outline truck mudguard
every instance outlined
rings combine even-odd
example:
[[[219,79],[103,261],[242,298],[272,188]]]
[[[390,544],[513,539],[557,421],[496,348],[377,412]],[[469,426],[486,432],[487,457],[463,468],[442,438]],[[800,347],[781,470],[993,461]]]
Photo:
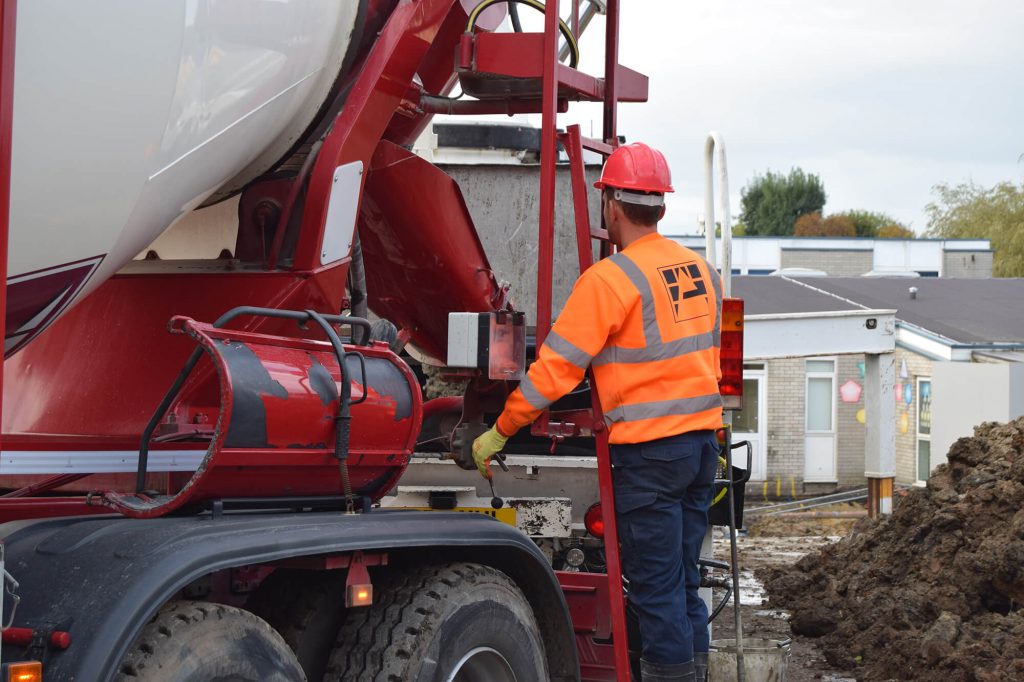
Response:
[[[579,680],[577,655],[568,608],[555,576],[540,550],[522,533],[486,515],[467,513],[375,510],[369,513],[348,515],[336,512],[286,513],[247,513],[158,518],[143,521],[118,517],[84,517],[12,522],[0,526],[0,536],[5,538],[8,570],[18,578],[21,601],[13,624],[43,633],[55,630],[71,632],[71,645],[65,651],[49,650],[44,663],[48,682],[79,680],[102,681],[111,679],[136,636],[161,606],[194,581],[213,572],[234,567],[260,565],[297,557],[364,551],[440,550],[454,561],[473,561],[499,568],[519,584],[535,612],[544,637],[552,681]],[[23,648],[6,645],[2,659],[9,662],[23,657]]]

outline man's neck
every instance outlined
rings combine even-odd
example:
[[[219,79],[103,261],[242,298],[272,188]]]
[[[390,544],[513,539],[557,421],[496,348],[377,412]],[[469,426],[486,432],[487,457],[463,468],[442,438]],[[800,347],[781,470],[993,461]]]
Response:
[[[626,224],[621,226],[620,231],[620,237],[618,246],[619,250],[623,250],[636,241],[646,236],[657,233],[657,226],[646,226],[634,224]]]

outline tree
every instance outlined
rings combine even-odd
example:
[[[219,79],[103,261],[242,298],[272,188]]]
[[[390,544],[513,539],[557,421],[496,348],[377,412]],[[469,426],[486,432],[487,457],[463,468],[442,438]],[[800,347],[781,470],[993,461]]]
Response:
[[[795,221],[794,226],[793,235],[799,237],[823,236],[823,220],[819,211],[802,215]]]
[[[897,223],[893,223],[881,226],[878,230],[877,237],[884,239],[914,239],[916,236],[914,232],[903,226]]]
[[[853,221],[849,217],[837,214],[830,216],[824,220],[822,224],[824,236],[831,237],[852,237],[856,236],[856,229]]]
[[[998,277],[1024,277],[1024,181],[1019,186],[1012,182],[1002,182],[988,189],[969,181],[955,186],[940,184],[933,187],[933,193],[937,195],[937,201],[928,204],[925,209],[929,219],[928,235],[936,237],[949,238],[986,238],[991,240],[994,255],[993,274]]]
[[[878,237],[882,228],[888,226],[896,227],[900,230],[890,231],[895,233],[888,236],[892,238],[905,233],[907,238],[913,238],[914,234],[909,229],[887,214],[861,210],[852,210],[837,214],[847,217],[852,220],[855,227],[856,237]]]
[[[820,213],[816,212],[799,216],[794,225],[794,236],[807,237],[854,237],[856,233],[853,221],[849,217],[842,215],[833,215],[823,219]]]
[[[820,179],[817,175],[807,173],[796,167],[787,175],[768,171],[762,176],[756,176],[742,191],[742,211],[741,220],[746,226],[746,235],[768,235],[785,236],[792,235],[797,218],[808,213],[820,213],[826,203],[826,194]]]

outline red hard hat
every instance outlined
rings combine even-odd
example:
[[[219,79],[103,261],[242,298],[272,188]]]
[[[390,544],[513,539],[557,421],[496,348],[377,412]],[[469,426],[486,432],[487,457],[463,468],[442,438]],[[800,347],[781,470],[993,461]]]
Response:
[[[619,147],[609,156],[604,166],[601,179],[593,185],[599,190],[606,187],[617,188],[629,191],[665,193],[674,192],[671,182],[671,174],[667,163],[662,153],[640,142]]]

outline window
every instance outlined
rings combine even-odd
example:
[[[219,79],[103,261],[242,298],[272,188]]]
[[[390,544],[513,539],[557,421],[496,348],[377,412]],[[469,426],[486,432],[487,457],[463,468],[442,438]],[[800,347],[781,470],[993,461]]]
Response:
[[[742,410],[733,413],[733,432],[738,433],[759,433],[759,378],[749,378],[745,377],[743,381],[743,395],[744,401]]]
[[[917,481],[926,481],[930,475],[930,445],[931,423],[931,377],[918,377],[916,382],[917,394],[917,431],[916,435],[917,453]]]
[[[834,410],[835,360],[806,360],[806,431],[811,432],[833,432]]]

